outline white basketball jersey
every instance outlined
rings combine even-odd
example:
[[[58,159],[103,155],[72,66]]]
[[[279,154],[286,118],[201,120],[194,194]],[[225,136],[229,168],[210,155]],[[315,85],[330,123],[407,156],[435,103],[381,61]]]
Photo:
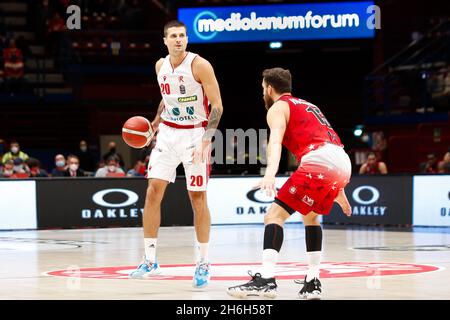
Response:
[[[209,108],[209,104],[206,96],[200,83],[196,81],[192,72],[192,63],[197,54],[188,52],[185,58],[179,66],[173,69],[171,64],[169,55],[166,56],[157,77],[165,107],[160,117],[165,121],[181,125],[198,125],[208,120]]]

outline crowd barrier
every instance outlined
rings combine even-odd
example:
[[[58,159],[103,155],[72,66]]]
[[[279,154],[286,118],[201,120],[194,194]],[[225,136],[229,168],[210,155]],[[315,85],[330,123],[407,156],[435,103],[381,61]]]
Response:
[[[55,179],[0,180],[0,230],[78,228],[121,227],[141,227],[147,184],[147,180],[140,178],[53,178]],[[450,226],[450,175],[417,175],[413,176],[354,176],[346,189],[346,193],[354,214],[347,218],[336,204],[329,215],[322,217],[322,223],[329,224],[443,226]],[[253,189],[261,177],[213,177],[209,180],[208,199],[212,225],[262,223],[273,199],[266,196],[263,192]],[[168,186],[162,205],[162,226],[193,226],[193,215],[186,187],[186,180],[182,176]],[[279,188],[289,177],[277,177],[276,187]],[[299,214],[295,213],[287,222],[296,222],[301,220]]]

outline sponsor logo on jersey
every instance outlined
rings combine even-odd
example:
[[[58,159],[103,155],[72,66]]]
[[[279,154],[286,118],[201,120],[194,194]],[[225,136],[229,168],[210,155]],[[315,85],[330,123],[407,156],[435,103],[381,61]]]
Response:
[[[189,115],[193,115],[194,113],[194,107],[192,106],[188,106],[190,107],[186,107],[186,111]]]
[[[179,121],[195,120],[199,118],[195,116],[183,116],[181,117],[169,117],[169,120],[174,122]]]
[[[172,112],[175,116],[179,116],[180,115],[180,111],[178,107],[174,107],[176,108],[172,108]]]
[[[193,95],[195,96],[181,97],[179,97],[178,100],[178,102],[183,103],[197,101],[197,95]]]
[[[186,94],[186,89],[184,85],[180,85],[179,87],[181,95],[182,94]]]
[[[309,196],[305,195],[302,200],[305,203],[309,206],[312,206],[314,203],[314,199],[310,198]]]

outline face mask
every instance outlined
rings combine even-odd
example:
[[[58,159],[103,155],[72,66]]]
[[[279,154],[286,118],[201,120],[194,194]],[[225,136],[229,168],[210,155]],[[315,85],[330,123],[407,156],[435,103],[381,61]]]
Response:
[[[18,153],[19,149],[18,147],[12,147],[11,150],[11,152],[15,154]]]
[[[114,165],[108,165],[110,166],[106,166],[108,167],[108,171],[114,172],[115,170],[116,172],[116,166]]]
[[[64,167],[65,165],[65,161],[64,161],[60,160],[62,161],[57,161],[56,164],[57,167]]]
[[[77,171],[77,170],[79,166],[78,164],[70,164],[69,167],[71,171]]]
[[[86,152],[87,151],[87,147],[85,146],[81,146],[80,149],[82,152]]]
[[[23,170],[23,166],[21,165],[17,166],[14,166],[14,171],[19,172]]]
[[[5,176],[9,176],[13,174],[13,170],[4,170],[3,175]]]

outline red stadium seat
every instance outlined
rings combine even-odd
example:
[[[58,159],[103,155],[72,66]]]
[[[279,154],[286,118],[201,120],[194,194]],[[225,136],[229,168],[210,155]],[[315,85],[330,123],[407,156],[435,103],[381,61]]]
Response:
[[[107,172],[106,177],[125,177],[126,175],[126,174],[122,172],[123,173],[108,173]]]
[[[29,174],[25,173],[14,173],[14,174],[10,176],[10,178],[14,178],[19,179],[28,178],[30,177]]]

